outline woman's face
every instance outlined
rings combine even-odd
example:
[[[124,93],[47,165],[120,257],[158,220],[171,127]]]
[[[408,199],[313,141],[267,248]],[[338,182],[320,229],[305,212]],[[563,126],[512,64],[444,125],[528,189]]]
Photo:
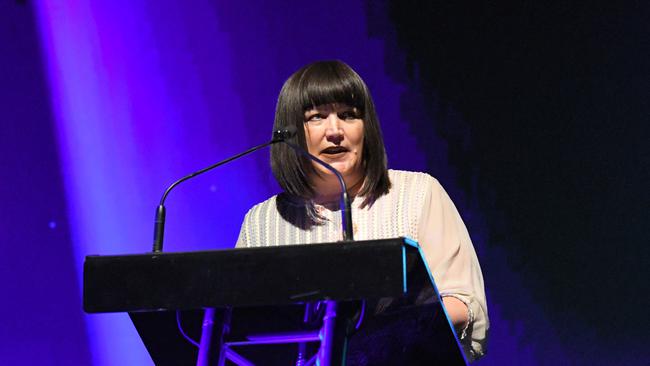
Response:
[[[313,155],[331,165],[342,174],[348,185],[358,183],[362,177],[363,171],[362,167],[364,136],[364,122],[361,118],[357,109],[341,103],[320,105],[304,113],[305,120],[304,127],[308,151]],[[319,164],[315,163],[316,170],[324,176],[334,176],[331,172]]]

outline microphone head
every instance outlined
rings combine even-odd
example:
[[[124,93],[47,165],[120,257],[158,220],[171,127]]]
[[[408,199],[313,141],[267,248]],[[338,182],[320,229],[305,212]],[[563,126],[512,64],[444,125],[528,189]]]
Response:
[[[297,130],[296,126],[292,125],[288,125],[277,130],[273,132],[273,141],[276,142],[287,140],[296,135],[297,131]]]

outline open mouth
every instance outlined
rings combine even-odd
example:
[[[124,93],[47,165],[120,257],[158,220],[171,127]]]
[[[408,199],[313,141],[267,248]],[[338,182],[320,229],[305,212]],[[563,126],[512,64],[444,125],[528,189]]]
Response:
[[[349,151],[347,148],[340,146],[331,146],[321,151],[322,154],[334,155],[337,154],[345,153]]]

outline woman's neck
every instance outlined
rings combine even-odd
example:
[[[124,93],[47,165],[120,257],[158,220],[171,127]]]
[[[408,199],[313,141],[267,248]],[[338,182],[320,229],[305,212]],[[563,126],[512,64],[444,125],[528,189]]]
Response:
[[[341,187],[336,176],[331,176],[329,175],[325,177],[318,177],[314,179],[313,186],[315,193],[313,200],[315,204],[322,204],[324,205],[331,202],[336,202],[339,200],[341,193]],[[350,198],[355,197],[363,185],[364,180],[362,175],[351,177],[344,177],[348,193]]]

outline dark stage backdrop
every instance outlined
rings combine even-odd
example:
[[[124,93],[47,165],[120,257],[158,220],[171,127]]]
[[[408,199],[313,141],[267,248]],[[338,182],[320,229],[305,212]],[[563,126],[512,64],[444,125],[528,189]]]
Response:
[[[6,1],[0,5],[0,104],[3,118],[0,133],[0,168],[2,172],[0,223],[2,321],[0,329],[0,364],[81,365],[151,364],[126,315],[85,315],[81,311],[80,278],[83,256],[90,254],[137,253],[150,250],[153,211],[162,189],[177,177],[269,138],[276,95],[287,76],[301,65],[317,59],[341,59],[355,68],[369,84],[382,122],[391,168],[426,171],[439,179],[457,205],[470,231],[484,272],[491,326],[488,354],[478,365],[586,365],[641,364],[649,360],[647,324],[650,231],[645,226],[650,199],[647,189],[650,162],[648,116],[650,7],[639,2],[598,5],[556,5],[497,1],[488,3],[427,1],[197,1],[192,3],[167,0],[153,2],[45,0],[36,2]],[[233,247],[245,210],[278,190],[270,173],[266,152],[191,182],[170,196],[166,249],[175,251]]]

